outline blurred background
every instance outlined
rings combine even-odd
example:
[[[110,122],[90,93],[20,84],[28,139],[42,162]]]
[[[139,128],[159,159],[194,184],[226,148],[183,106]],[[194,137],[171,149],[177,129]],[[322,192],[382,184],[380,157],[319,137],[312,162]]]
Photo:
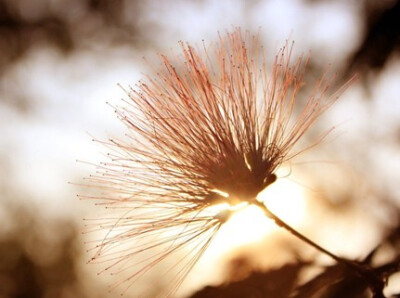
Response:
[[[337,74],[337,83],[341,84],[353,74],[358,72],[359,78],[321,119],[309,136],[311,143],[317,134],[336,126],[335,130],[318,146],[282,170],[280,182],[265,196],[271,198],[271,209],[308,236],[337,254],[350,258],[371,262],[372,266],[391,268],[389,281],[385,293],[389,296],[400,292],[399,258],[400,172],[400,2],[392,0],[256,0],[250,1],[228,0],[162,1],[104,0],[0,0],[0,297],[116,297],[119,292],[107,293],[107,286],[114,281],[96,274],[101,268],[85,263],[91,256],[86,250],[83,219],[95,217],[99,211],[92,202],[80,201],[75,196],[88,190],[77,185],[95,169],[87,163],[97,163],[103,159],[104,148],[90,141],[94,137],[101,140],[124,133],[124,129],[106,102],[117,105],[125,95],[117,84],[127,87],[151,71],[142,56],[157,66],[157,53],[178,53],[178,40],[209,44],[215,41],[219,33],[237,26],[255,33],[260,30],[260,38],[271,60],[287,38],[294,40],[296,52],[313,53],[308,76],[312,79],[329,65]],[[337,269],[330,260],[321,256],[269,222],[246,223],[238,216],[224,230],[187,279],[178,295],[198,297],[232,297],[246,289],[239,297],[265,297],[267,292],[272,297],[288,297],[286,291],[302,281],[313,294],[322,286],[317,274]],[[308,261],[318,259],[327,268],[310,268]],[[136,297],[134,287],[125,297]],[[320,297],[346,297],[324,294]],[[167,281],[155,280],[160,286]],[[149,292],[148,298],[157,294]]]

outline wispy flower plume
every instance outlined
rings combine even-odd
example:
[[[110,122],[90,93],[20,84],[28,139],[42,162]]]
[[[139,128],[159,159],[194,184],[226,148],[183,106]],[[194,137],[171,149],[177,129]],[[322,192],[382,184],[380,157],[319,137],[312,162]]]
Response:
[[[292,57],[292,45],[288,44],[280,50],[271,66],[267,65],[259,38],[237,29],[220,37],[215,46],[197,49],[186,43],[180,42],[182,53],[175,64],[167,57],[161,54],[162,66],[155,74],[146,78],[128,91],[129,97],[123,107],[116,107],[116,113],[128,129],[125,139],[113,139],[105,143],[110,150],[109,161],[99,166],[97,174],[90,177],[90,185],[102,190],[100,196],[90,197],[109,210],[110,217],[90,221],[90,227],[107,231],[94,247],[94,255],[91,261],[105,264],[105,271],[123,276],[117,285],[126,289],[153,270],[160,274],[168,274],[168,289],[166,295],[174,293],[205,250],[221,226],[238,209],[247,204],[258,204],[257,195],[277,179],[275,172],[279,166],[303,152],[309,147],[294,147],[319,116],[336,101],[343,88],[331,95],[326,96],[331,80],[326,74],[321,76],[305,99],[300,110],[296,108],[299,91],[304,84],[304,75],[308,61],[307,57]]]

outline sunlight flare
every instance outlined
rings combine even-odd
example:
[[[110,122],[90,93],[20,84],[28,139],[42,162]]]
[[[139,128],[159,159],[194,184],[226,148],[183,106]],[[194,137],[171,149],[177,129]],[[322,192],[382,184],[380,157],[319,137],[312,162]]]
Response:
[[[241,204],[239,209],[239,205],[233,206],[236,210],[227,222],[223,225],[210,248],[210,254],[221,256],[236,248],[249,244],[258,242],[267,237],[273,232],[281,229],[270,220],[258,206]],[[292,224],[297,225],[301,225],[305,218],[306,206],[306,198],[302,187],[295,183],[287,179],[279,179],[259,194],[258,199],[263,202],[274,212]],[[219,209],[222,210],[222,204]]]

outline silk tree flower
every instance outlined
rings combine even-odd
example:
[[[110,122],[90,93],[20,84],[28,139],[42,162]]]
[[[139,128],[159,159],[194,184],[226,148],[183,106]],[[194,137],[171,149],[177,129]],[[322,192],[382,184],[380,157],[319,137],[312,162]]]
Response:
[[[271,66],[267,66],[264,50],[259,43],[259,38],[237,29],[220,37],[214,46],[196,48],[186,43],[180,42],[181,54],[173,64],[167,56],[161,55],[161,67],[151,76],[147,76],[134,87],[126,91],[129,96],[121,107],[115,107],[118,118],[127,126],[125,139],[112,139],[105,143],[109,149],[109,160],[97,168],[97,173],[89,178],[90,186],[102,190],[100,195],[92,197],[99,205],[107,208],[108,216],[88,223],[92,228],[105,231],[104,235],[93,248],[94,254],[90,262],[104,264],[104,272],[121,276],[115,287],[122,287],[122,292],[150,274],[166,275],[167,282],[165,296],[172,295],[207,248],[220,228],[236,210],[250,204],[261,205],[256,196],[277,179],[276,172],[277,168],[309,148],[295,146],[318,117],[334,103],[344,87],[327,97],[331,78],[324,74],[317,81],[309,94],[298,103],[299,90],[303,86],[308,57],[293,58],[292,46],[287,45],[280,50]],[[303,105],[299,110],[297,104]]]

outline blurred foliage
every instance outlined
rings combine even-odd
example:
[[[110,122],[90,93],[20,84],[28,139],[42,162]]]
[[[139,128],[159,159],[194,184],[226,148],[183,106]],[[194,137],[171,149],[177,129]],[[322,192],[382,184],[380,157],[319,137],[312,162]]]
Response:
[[[193,294],[190,298],[203,298],[214,297],[223,298],[246,297],[256,298],[261,297],[288,298],[364,298],[373,297],[369,289],[370,281],[358,275],[347,266],[340,264],[322,267],[311,261],[303,261],[299,260],[285,264],[280,267],[262,271],[253,271],[249,268],[250,264],[243,257],[238,260],[234,260],[231,264],[231,272],[226,283],[218,286],[208,286]],[[356,262],[369,268],[372,277],[383,287],[387,284],[388,278],[395,273],[400,272],[400,224],[397,224],[382,240],[363,260]],[[304,282],[303,271],[317,268],[320,272]],[[244,279],[237,281],[237,273],[242,274],[244,270],[248,273]],[[377,263],[377,257],[382,254],[386,255],[386,261]],[[380,293],[376,293],[374,297],[385,297]],[[399,293],[390,297],[400,297]]]
[[[9,217],[13,219],[10,230],[0,236],[0,298],[28,297],[32,298],[39,297],[87,297],[84,293],[77,274],[76,263],[78,259],[77,234],[76,228],[72,222],[60,220],[53,220],[49,222],[39,222],[40,215],[25,208],[19,208],[9,205],[4,208]]]
[[[51,48],[57,51],[62,55],[69,55],[84,50],[92,51],[94,55],[102,55],[105,50],[123,45],[133,48],[138,47],[145,47],[156,40],[149,37],[156,35],[152,32],[159,29],[154,23],[143,22],[145,3],[140,1],[120,0],[77,0],[65,1],[31,0],[0,0],[0,78],[10,74],[9,70],[37,49]],[[0,85],[0,93],[4,92],[7,96],[0,96],[0,102],[20,112],[30,112],[33,106],[32,95],[23,91],[17,91],[25,89],[23,85],[7,86]]]
[[[137,21],[141,11],[141,6],[138,1],[109,0],[58,1],[26,0],[15,1],[11,0],[0,0],[0,73],[4,71],[8,65],[14,62],[35,46],[46,45],[50,44],[66,53],[76,49],[84,43],[88,44],[100,35],[104,42],[109,38],[113,38],[114,43],[121,41],[128,42],[132,45],[136,44],[138,40],[145,40],[145,34],[139,36],[140,30]],[[125,12],[128,8],[129,13]]]
[[[191,296],[192,298],[213,297],[255,297],[289,297],[291,290],[296,284],[297,277],[304,264],[302,263],[297,263],[295,264],[287,264],[279,268],[270,270],[265,272],[252,272],[246,279],[230,283],[226,285],[213,287],[207,287]]]
[[[363,40],[358,49],[349,60],[348,65],[348,73],[354,72],[354,70],[359,71],[364,78],[367,71],[378,72],[382,70],[390,58],[394,56],[398,57],[400,52],[400,1],[391,1],[365,1],[364,9],[365,31]]]
[[[111,45],[115,46],[119,43],[125,43],[133,46],[146,42],[155,42],[158,32],[162,29],[156,24],[142,21],[146,16],[146,4],[140,1],[118,0],[95,0],[53,1],[31,0],[0,0],[0,74],[11,64],[36,45],[50,44],[67,53],[73,50],[78,46],[89,43],[93,40],[99,41],[98,36],[105,43],[112,41]],[[381,1],[364,0],[362,5],[365,31],[364,40],[352,57],[349,57],[348,72],[352,73],[355,69],[363,68],[377,70],[382,69],[390,56],[399,52],[400,34],[400,1],[391,0]]]
[[[126,45],[133,47],[148,46],[155,47],[163,28],[157,21],[147,19],[151,8],[152,2],[129,0],[78,0],[64,1],[20,0],[0,0],[0,77],[6,73],[8,69],[31,51],[38,47],[50,46],[67,55],[76,51],[93,47],[100,51],[105,48]],[[379,71],[383,68],[390,57],[399,52],[400,32],[400,2],[392,0],[382,1],[363,0],[361,4],[365,30],[364,40],[352,56],[348,57],[347,71],[343,81],[356,72],[366,79],[370,71]],[[12,95],[13,91],[6,87],[8,96],[0,97],[0,100],[18,110],[25,112],[29,110],[29,94],[25,97]]]

